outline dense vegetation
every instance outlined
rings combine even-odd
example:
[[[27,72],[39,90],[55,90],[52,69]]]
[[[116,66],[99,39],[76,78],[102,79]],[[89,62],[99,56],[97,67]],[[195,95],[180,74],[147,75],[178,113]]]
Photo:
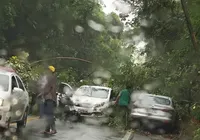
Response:
[[[101,84],[106,83],[113,87],[117,94],[127,82],[132,83],[134,90],[147,90],[151,93],[172,96],[176,102],[180,115],[183,120],[187,120],[192,116],[198,120],[200,117],[198,105],[200,97],[199,95],[200,87],[200,62],[199,48],[200,32],[200,0],[185,0],[191,22],[193,29],[193,33],[196,37],[197,43],[195,47],[191,40],[191,37],[183,11],[181,1],[173,0],[123,0],[130,5],[135,16],[130,20],[126,21],[126,26],[133,27],[129,30],[123,32],[124,26],[117,15],[113,13],[106,15],[103,13],[102,8],[98,3],[87,0],[58,0],[54,1],[42,0],[23,0],[19,1],[9,0],[1,0],[0,5],[0,53],[3,58],[8,60],[8,62],[16,65],[20,63],[20,66],[15,66],[26,81],[30,83],[40,75],[44,66],[51,64],[56,66],[58,76],[61,81],[69,82],[74,86],[79,85],[81,79],[85,83],[90,83]],[[145,63],[134,63],[136,60],[135,53],[145,58]],[[141,40],[146,44],[144,48],[138,50],[137,45]],[[28,59],[14,58],[10,56],[14,55],[21,56],[25,54]],[[88,61],[73,60],[74,57],[83,59]],[[127,16],[121,14],[121,20],[125,20]],[[32,92],[31,84],[27,85]],[[41,59],[45,61],[33,63]],[[21,53],[23,51],[28,53]]]

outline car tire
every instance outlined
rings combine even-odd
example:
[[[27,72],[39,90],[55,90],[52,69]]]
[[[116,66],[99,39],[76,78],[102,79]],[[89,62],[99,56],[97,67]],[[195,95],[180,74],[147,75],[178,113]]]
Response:
[[[132,119],[131,127],[134,129],[141,129],[142,125],[141,126],[141,121],[138,119],[134,119],[133,121]]]
[[[25,111],[24,115],[23,116],[22,120],[17,122],[17,129],[25,128],[27,123],[28,111]]]

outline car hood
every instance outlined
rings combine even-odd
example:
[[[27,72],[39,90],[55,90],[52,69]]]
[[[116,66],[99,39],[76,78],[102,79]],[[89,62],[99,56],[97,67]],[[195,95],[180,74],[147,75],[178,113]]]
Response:
[[[106,99],[95,98],[93,97],[79,96],[75,96],[75,95],[71,98],[75,105],[79,105],[85,107],[94,107],[99,104],[105,103],[106,101]]]

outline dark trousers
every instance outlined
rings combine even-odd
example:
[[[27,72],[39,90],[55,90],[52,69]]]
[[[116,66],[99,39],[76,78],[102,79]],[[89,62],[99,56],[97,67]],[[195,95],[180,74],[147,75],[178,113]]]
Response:
[[[125,127],[126,130],[129,126],[128,124],[130,123],[128,123],[129,119],[129,110],[128,106],[119,106],[119,111],[121,115],[121,117],[124,121]]]
[[[54,112],[56,104],[53,100],[46,100],[44,103],[44,113],[46,120],[46,124],[45,131],[48,131],[49,133],[50,129],[52,130],[56,130],[55,127],[55,123]]]

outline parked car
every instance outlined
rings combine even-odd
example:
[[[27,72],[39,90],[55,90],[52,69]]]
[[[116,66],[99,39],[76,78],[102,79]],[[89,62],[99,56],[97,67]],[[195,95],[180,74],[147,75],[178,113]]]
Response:
[[[149,93],[135,93],[132,97],[132,104],[131,117],[133,120],[134,127],[138,127],[142,125],[141,124],[153,129],[156,128],[170,128],[171,130],[176,127],[178,119],[178,117],[172,98],[166,96],[147,94]]]
[[[26,125],[28,112],[29,106],[29,98],[28,93],[24,85],[24,84],[19,75],[17,75],[13,69],[8,68],[4,67],[0,67],[0,93],[1,91],[0,98],[0,127],[7,128],[9,127],[10,123],[17,123],[17,127],[19,128],[27,126]]]
[[[100,86],[93,86],[85,85],[83,86],[82,86],[76,90],[71,98],[75,105],[75,109],[83,115],[81,116],[91,116],[102,117],[106,115],[108,107],[110,106],[112,102],[112,98],[111,93],[112,95],[112,89],[108,87]]]

